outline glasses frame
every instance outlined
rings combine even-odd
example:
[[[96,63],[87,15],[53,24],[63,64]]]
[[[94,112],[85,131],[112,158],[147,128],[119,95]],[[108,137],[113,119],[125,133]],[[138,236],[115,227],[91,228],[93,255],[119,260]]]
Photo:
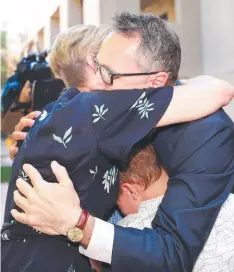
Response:
[[[156,74],[162,72],[162,71],[153,72],[143,73],[115,73],[110,70],[104,66],[99,64],[98,59],[97,61],[97,57],[94,57],[94,63],[97,68],[98,72],[99,71],[103,81],[107,84],[109,85],[113,85],[113,81],[115,77],[121,77],[136,76],[149,75]],[[103,78],[101,71],[101,68],[106,70],[111,76],[110,79],[110,83],[105,81]]]

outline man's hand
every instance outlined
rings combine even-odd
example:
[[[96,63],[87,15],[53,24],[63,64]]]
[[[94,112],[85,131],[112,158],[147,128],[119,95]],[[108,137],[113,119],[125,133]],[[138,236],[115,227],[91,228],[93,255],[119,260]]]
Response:
[[[17,206],[21,208],[24,212],[20,212],[15,209],[11,211],[12,216],[19,222],[30,226],[44,233],[54,235],[66,235],[68,230],[75,226],[81,213],[80,202],[79,198],[76,192],[65,168],[56,162],[52,162],[51,167],[59,183],[49,183],[45,181],[34,167],[28,164],[24,165],[23,169],[31,180],[33,187],[22,179],[18,179],[16,183],[18,190],[14,192],[14,200]]]
[[[16,153],[18,152],[17,141],[21,141],[25,140],[27,134],[26,132],[22,132],[23,129],[27,127],[32,127],[35,121],[34,119],[38,118],[38,116],[42,113],[39,111],[34,111],[25,116],[20,119],[19,123],[15,126],[15,130],[12,134],[12,139],[15,141],[13,145],[10,147],[10,151],[9,151],[11,159],[13,160]]]

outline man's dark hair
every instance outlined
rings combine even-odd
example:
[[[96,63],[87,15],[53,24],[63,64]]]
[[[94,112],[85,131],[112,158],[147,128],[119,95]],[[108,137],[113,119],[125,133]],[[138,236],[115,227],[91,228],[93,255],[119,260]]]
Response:
[[[177,79],[181,61],[181,53],[180,42],[178,37],[174,30],[170,27],[168,23],[157,16],[153,14],[146,14],[136,15],[128,12],[124,12],[117,15],[113,18],[114,22],[113,26],[115,31],[120,33],[128,37],[133,37],[139,35],[141,39],[139,46],[136,53],[137,61],[143,72],[164,71],[169,73],[169,80],[174,83]]]

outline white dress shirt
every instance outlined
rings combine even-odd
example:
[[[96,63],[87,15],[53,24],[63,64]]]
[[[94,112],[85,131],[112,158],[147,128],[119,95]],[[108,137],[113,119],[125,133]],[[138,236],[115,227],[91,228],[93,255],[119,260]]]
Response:
[[[193,272],[234,272],[234,194],[230,194],[228,198],[223,205],[209,237],[202,252],[201,252],[193,270]],[[112,253],[114,237],[114,225],[103,221],[99,219],[95,219],[95,223],[93,233],[87,250],[80,246],[80,253],[90,258],[111,264]],[[132,227],[140,229],[147,228],[152,228],[151,223],[161,202],[163,197],[159,197],[141,203],[138,213],[127,216],[118,222],[118,225],[125,227]]]

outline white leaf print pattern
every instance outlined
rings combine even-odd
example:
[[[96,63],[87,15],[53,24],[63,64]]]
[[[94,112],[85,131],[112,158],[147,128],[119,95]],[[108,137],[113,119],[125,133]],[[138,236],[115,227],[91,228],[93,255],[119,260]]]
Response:
[[[25,170],[19,170],[19,173],[18,178],[22,178],[24,181],[28,181],[29,179],[28,175],[23,171]]]
[[[54,140],[60,143],[63,143],[63,140],[59,137],[54,134],[53,135]]]
[[[103,180],[102,184],[104,184],[104,190],[106,190],[108,194],[110,191],[111,185],[114,185],[117,177],[118,171],[116,167],[112,167],[111,169],[106,171],[103,177],[104,180]]]
[[[68,141],[69,143],[72,138],[72,135],[65,141],[65,145],[66,143],[67,145]]]
[[[108,109],[107,107],[104,111],[105,104],[103,104],[100,108],[96,105],[94,105],[96,111],[97,112],[91,115],[94,117],[93,123],[95,123],[99,121],[101,119],[105,120],[105,118],[103,116],[107,113]]]
[[[66,144],[70,142],[72,138],[71,131],[72,133],[72,127],[70,127],[65,133],[63,137],[63,139],[60,137],[54,134],[53,135],[53,139],[58,142],[63,144],[65,148],[67,148]]]
[[[44,110],[40,116],[39,119],[40,122],[44,120],[48,114],[46,110]]]
[[[20,272],[24,272],[28,270],[29,267],[32,263],[32,261],[30,261],[27,263],[26,264],[23,268],[20,268]]]
[[[1,235],[2,240],[6,240],[4,241],[10,240],[8,235],[8,231],[4,231]]]
[[[109,194],[110,185],[108,181],[106,180],[104,183],[104,190],[108,190],[107,191]]]
[[[145,97],[146,93],[145,91],[137,100],[130,109],[131,111],[131,109],[136,107],[139,101],[140,101],[141,104],[141,100]]]
[[[94,179],[98,172],[98,166],[95,166],[95,170],[90,169],[90,174],[94,175],[93,176],[93,180]]]
[[[145,91],[133,105],[129,110],[134,109],[132,108],[137,108],[138,112],[138,115],[141,115],[140,119],[146,118],[149,119],[149,112],[154,110],[154,107],[152,107],[154,104],[155,103],[151,103],[149,104],[150,101],[146,98],[145,97],[146,93]]]
[[[74,270],[73,265],[70,265],[70,266],[67,271],[68,272],[75,272],[75,268]]]
[[[65,140],[68,136],[70,136],[72,129],[72,127],[70,127],[65,133],[63,139],[64,142]]]
[[[100,111],[99,110],[98,106],[96,105],[94,105],[97,113],[98,115]]]

